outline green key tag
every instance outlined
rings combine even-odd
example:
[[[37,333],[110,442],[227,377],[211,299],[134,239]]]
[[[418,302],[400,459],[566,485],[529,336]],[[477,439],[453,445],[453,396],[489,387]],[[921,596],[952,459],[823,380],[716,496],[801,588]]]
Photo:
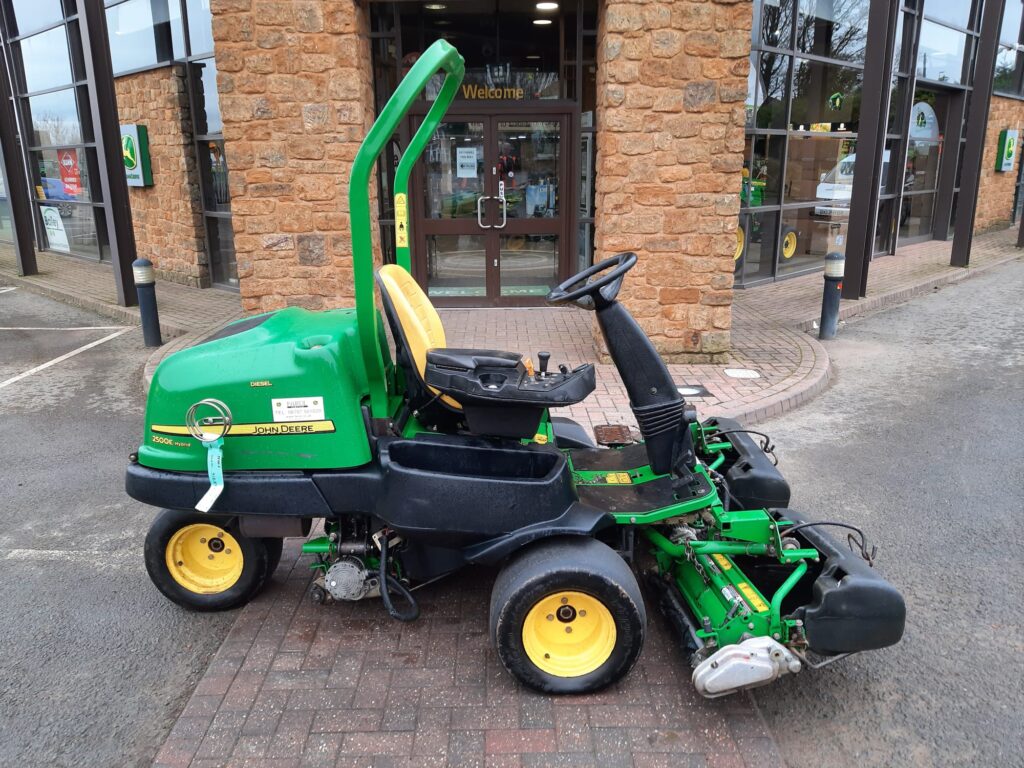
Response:
[[[207,456],[208,476],[211,484],[208,490],[196,505],[195,509],[204,513],[209,512],[213,505],[221,494],[224,488],[222,461],[223,456],[222,447],[224,443],[223,436],[212,440],[204,440],[203,444],[207,447]]]

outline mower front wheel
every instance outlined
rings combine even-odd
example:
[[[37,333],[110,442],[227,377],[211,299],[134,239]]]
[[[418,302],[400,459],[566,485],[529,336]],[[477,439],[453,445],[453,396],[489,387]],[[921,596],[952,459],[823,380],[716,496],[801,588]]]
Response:
[[[522,683],[543,693],[578,694],[599,690],[622,678],[634,666],[643,645],[647,615],[636,579],[627,564],[609,546],[588,537],[555,539],[532,546],[513,559],[498,576],[492,592],[489,629],[499,657],[506,669]]]
[[[146,536],[144,551],[146,568],[153,583],[165,597],[186,608],[198,611],[221,611],[244,605],[256,595],[268,578],[271,554],[264,539],[247,537],[241,534],[228,518],[181,510],[163,510],[155,520]]]

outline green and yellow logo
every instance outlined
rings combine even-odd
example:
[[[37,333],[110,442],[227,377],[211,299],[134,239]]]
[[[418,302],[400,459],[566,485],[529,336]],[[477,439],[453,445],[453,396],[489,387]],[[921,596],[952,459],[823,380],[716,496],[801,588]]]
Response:
[[[131,135],[124,135],[121,138],[123,164],[127,170],[134,170],[138,164],[138,152],[135,140]]]
[[[1005,159],[1009,161],[1014,159],[1015,149],[1016,142],[1014,138],[1008,137],[1006,142],[1005,155]]]

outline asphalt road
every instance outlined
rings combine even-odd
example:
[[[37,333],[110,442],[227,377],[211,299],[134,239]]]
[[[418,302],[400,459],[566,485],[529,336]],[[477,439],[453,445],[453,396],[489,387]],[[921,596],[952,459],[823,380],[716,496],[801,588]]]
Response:
[[[802,673],[755,692],[755,697],[791,766],[1024,766],[1024,574],[1021,527],[1024,522],[1024,313],[1020,312],[1024,281],[1024,263],[1019,261],[904,305],[845,325],[829,347],[839,378],[829,391],[791,415],[763,424],[777,444],[783,470],[794,491],[793,506],[823,518],[846,520],[863,527],[879,548],[877,568],[904,592],[909,623],[903,641],[893,648],[849,658],[824,669]]]
[[[142,542],[154,511],[127,498],[123,489],[124,468],[141,435],[143,408],[141,373],[147,354],[137,328],[6,386],[8,379],[118,331],[114,328],[98,330],[1,330],[7,328],[117,326],[113,321],[19,290],[0,292],[0,578],[0,766],[121,766],[148,765],[235,616],[187,614],[163,598],[151,585],[143,565]]]

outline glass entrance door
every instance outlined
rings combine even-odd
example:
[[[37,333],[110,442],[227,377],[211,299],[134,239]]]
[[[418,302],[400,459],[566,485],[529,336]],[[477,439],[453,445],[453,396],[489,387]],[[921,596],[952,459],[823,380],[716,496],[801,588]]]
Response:
[[[928,89],[917,89],[915,95],[908,132],[908,147],[898,234],[900,244],[932,239],[935,228],[936,202],[944,151],[945,131],[949,100],[945,93]],[[953,155],[955,163],[956,154],[954,150]]]
[[[562,197],[566,158],[561,143],[568,125],[566,115],[544,116],[535,120],[492,115],[456,117],[442,124],[426,148],[419,175],[422,208],[414,225],[414,271],[434,302],[450,306],[523,305],[539,304],[561,276],[568,207]]]

